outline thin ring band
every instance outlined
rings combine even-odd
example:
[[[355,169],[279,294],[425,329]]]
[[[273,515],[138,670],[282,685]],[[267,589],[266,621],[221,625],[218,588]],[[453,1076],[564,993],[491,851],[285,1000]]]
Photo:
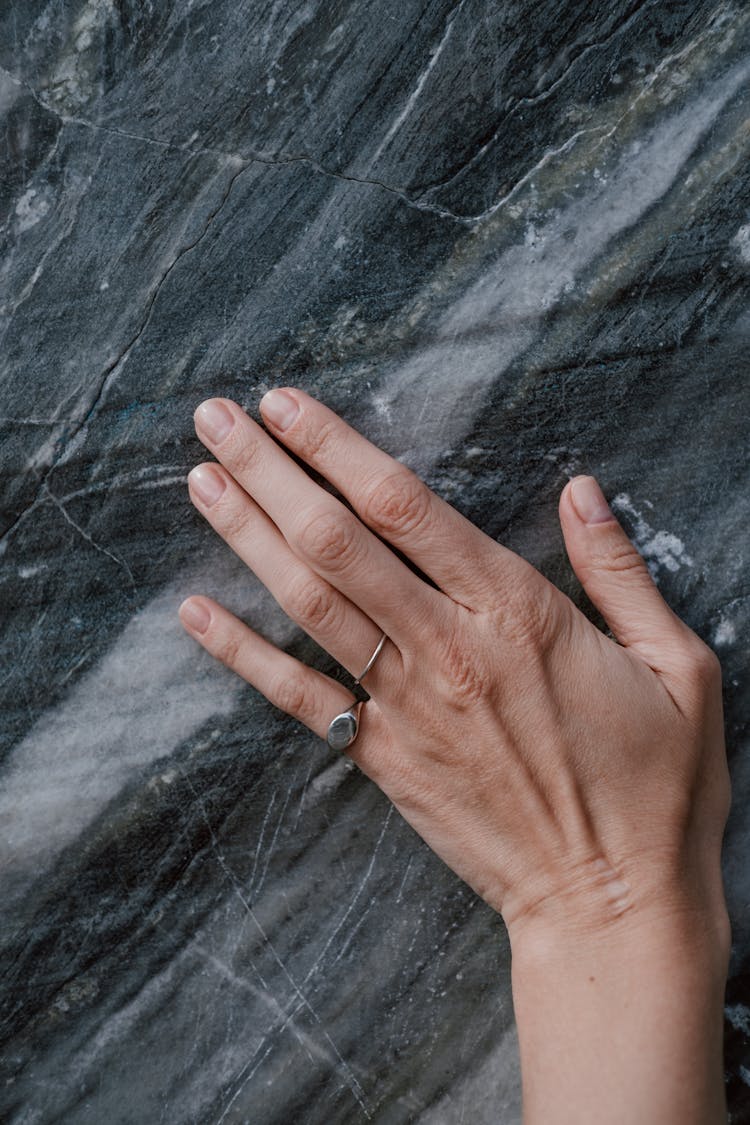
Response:
[[[387,638],[387,634],[383,632],[377,646],[362,672],[360,674],[354,681],[355,685],[361,684],[362,679],[373,666],[383,647]]]
[[[352,745],[358,734],[360,713],[365,701],[359,700],[353,704],[350,709],[336,716],[329,725],[327,733],[327,743],[331,749],[342,751]],[[360,686],[363,678],[369,672],[383,648],[388,635],[383,632],[378,644],[363,670],[353,683],[355,687]]]

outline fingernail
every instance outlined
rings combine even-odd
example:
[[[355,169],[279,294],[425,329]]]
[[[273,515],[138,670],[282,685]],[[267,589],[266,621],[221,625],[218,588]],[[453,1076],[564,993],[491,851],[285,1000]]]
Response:
[[[220,498],[226,487],[226,481],[208,465],[200,465],[191,470],[187,478],[191,488],[205,505],[211,506]]]
[[[261,413],[277,430],[284,431],[292,424],[299,413],[299,405],[295,398],[285,390],[275,389],[266,393],[262,399],[260,405]]]
[[[613,519],[612,513],[596,480],[589,476],[582,476],[574,479],[571,485],[571,498],[575,509],[579,517],[585,524],[590,525],[607,522]]]
[[[201,634],[205,633],[210,623],[211,615],[207,608],[200,602],[190,599],[188,599],[181,604],[178,611],[181,620],[192,629]]]
[[[194,414],[196,429],[214,443],[219,443],[228,435],[234,424],[234,417],[227,407],[221,402],[215,399],[209,399],[200,404]]]

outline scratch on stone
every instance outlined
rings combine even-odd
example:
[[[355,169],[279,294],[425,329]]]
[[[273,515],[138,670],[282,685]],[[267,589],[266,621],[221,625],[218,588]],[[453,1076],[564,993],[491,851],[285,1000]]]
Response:
[[[303,809],[308,786],[312,772],[314,763],[313,759],[311,756],[308,761],[307,773],[305,779],[302,789],[295,819],[293,826],[293,831],[296,831]]]
[[[249,893],[252,893],[253,886],[257,869],[258,863],[262,848],[266,827],[270,818],[276,799],[277,794],[275,790],[267,807],[258,838],[255,852],[253,864],[248,881],[248,885]]]
[[[312,966],[303,979],[302,984],[305,985],[311,978],[326,955],[331,945],[345,924],[371,876],[376,860],[393,812],[393,807],[391,804],[384,819],[382,828],[372,853],[367,869],[346,910],[332,932]]]
[[[300,1007],[305,1007],[310,1013],[319,1027],[323,1036],[332,1049],[351,1092],[367,1120],[372,1120],[372,1115],[367,1104],[364,1091],[323,1024],[320,1016],[300,986],[290,973],[245,895],[240,881],[235,872],[228,865],[219,847],[212,824],[206,813],[205,808],[189,779],[186,778],[195,798],[210,835],[212,849],[216,855],[220,866],[230,883],[236,895],[276,964],[281,970],[300,1002]],[[249,1079],[250,1075],[241,1084],[224,1110],[216,1125],[220,1125]],[[277,1030],[283,1030],[287,1023],[297,1015],[299,1008],[285,1014],[284,1021]]]
[[[284,816],[291,796],[291,788],[289,788],[277,819],[276,827],[266,852],[264,866],[257,885],[254,889],[254,893],[258,895],[262,889],[267,875],[271,859],[274,852],[280,829],[282,825]]]
[[[71,526],[96,550],[110,558],[126,571],[134,590],[136,584],[131,570],[126,561],[107,548],[96,542],[91,535],[72,518],[59,498],[50,489],[45,481],[42,486],[45,494],[54,504],[67,522]]]
[[[248,958],[250,966],[260,981],[261,987],[254,986],[250,981],[234,972],[229,965],[198,944],[195,949],[217,972],[233,985],[261,1000],[271,1009],[276,1017],[285,1015],[284,1010],[252,958]],[[325,1051],[303,1030],[292,1020],[288,1025],[301,1045],[305,1050],[310,1060],[314,1061],[316,1057],[330,1063],[335,1062],[335,1058]]]
[[[396,900],[397,904],[401,902],[404,889],[413,861],[413,856],[410,856],[402,879],[399,888],[398,894]]]

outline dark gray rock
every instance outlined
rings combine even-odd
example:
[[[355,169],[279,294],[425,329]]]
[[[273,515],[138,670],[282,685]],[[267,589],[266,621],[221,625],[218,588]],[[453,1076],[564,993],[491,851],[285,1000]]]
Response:
[[[0,604],[5,628],[1,685],[3,1120],[30,1123],[445,1123],[519,1121],[519,1090],[506,941],[501,921],[429,852],[368,780],[208,658],[180,629],[175,608],[187,593],[212,593],[300,657],[330,670],[331,662],[292,627],[189,505],[184,475],[205,454],[192,432],[192,409],[209,394],[229,395],[253,411],[264,389],[283,382],[304,386],[422,473],[445,497],[580,599],[564,557],[554,505],[568,475],[596,471],[673,606],[722,655],[735,800],[725,854],[735,944],[727,1006],[727,1078],[733,1122],[750,1122],[750,877],[747,856],[750,762],[740,685],[747,625],[747,392],[750,272],[748,98],[750,14],[743,3],[457,3],[181,0],[167,6],[123,0],[1,0],[0,13],[2,336]]]

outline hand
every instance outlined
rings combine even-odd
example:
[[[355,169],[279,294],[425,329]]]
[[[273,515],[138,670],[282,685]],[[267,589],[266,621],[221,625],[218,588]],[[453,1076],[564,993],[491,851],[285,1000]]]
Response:
[[[704,1125],[725,1120],[721,1059],[721,1011],[730,935],[718,860],[730,794],[723,739],[719,665],[712,652],[669,610],[592,478],[578,477],[565,487],[559,504],[562,528],[573,569],[617,639],[609,639],[530,565],[483,534],[400,465],[299,389],[266,394],[260,409],[271,433],[340,491],[356,514],[320,487],[235,403],[217,398],[202,404],[194,414],[198,435],[222,463],[198,465],[187,478],[194,505],[261,579],[287,613],[354,675],[360,673],[384,630],[389,639],[365,681],[372,698],[362,710],[359,735],[348,752],[439,855],[506,919],[513,953],[513,990],[521,1051],[525,1121],[559,1125]],[[205,648],[324,739],[331,719],[353,703],[344,687],[280,651],[210,598],[191,597],[180,606],[181,621]],[[391,546],[411,560],[434,586],[406,567]]]
[[[728,809],[729,788],[723,743],[719,667],[714,654],[669,610],[592,478],[578,477],[563,490],[559,512],[568,553],[577,575],[619,643],[606,637],[533,567],[486,536],[422,484],[414,474],[361,437],[330,411],[298,389],[267,394],[260,407],[270,432],[335,486],[358,516],[317,485],[236,403],[212,399],[195,411],[197,434],[222,463],[197,466],[189,475],[190,497],[212,525],[262,580],[286,612],[354,675],[360,671],[384,629],[390,640],[366,680],[372,699],[362,711],[360,733],[349,753],[440,856],[504,917],[512,938],[536,918],[575,929],[597,928],[643,912],[678,910],[721,916],[720,842]],[[353,701],[345,688],[276,649],[215,602],[192,597],[181,608],[182,621],[203,645],[282,708],[324,738],[329,721]],[[436,584],[437,590],[412,572],[386,544],[396,547]]]

